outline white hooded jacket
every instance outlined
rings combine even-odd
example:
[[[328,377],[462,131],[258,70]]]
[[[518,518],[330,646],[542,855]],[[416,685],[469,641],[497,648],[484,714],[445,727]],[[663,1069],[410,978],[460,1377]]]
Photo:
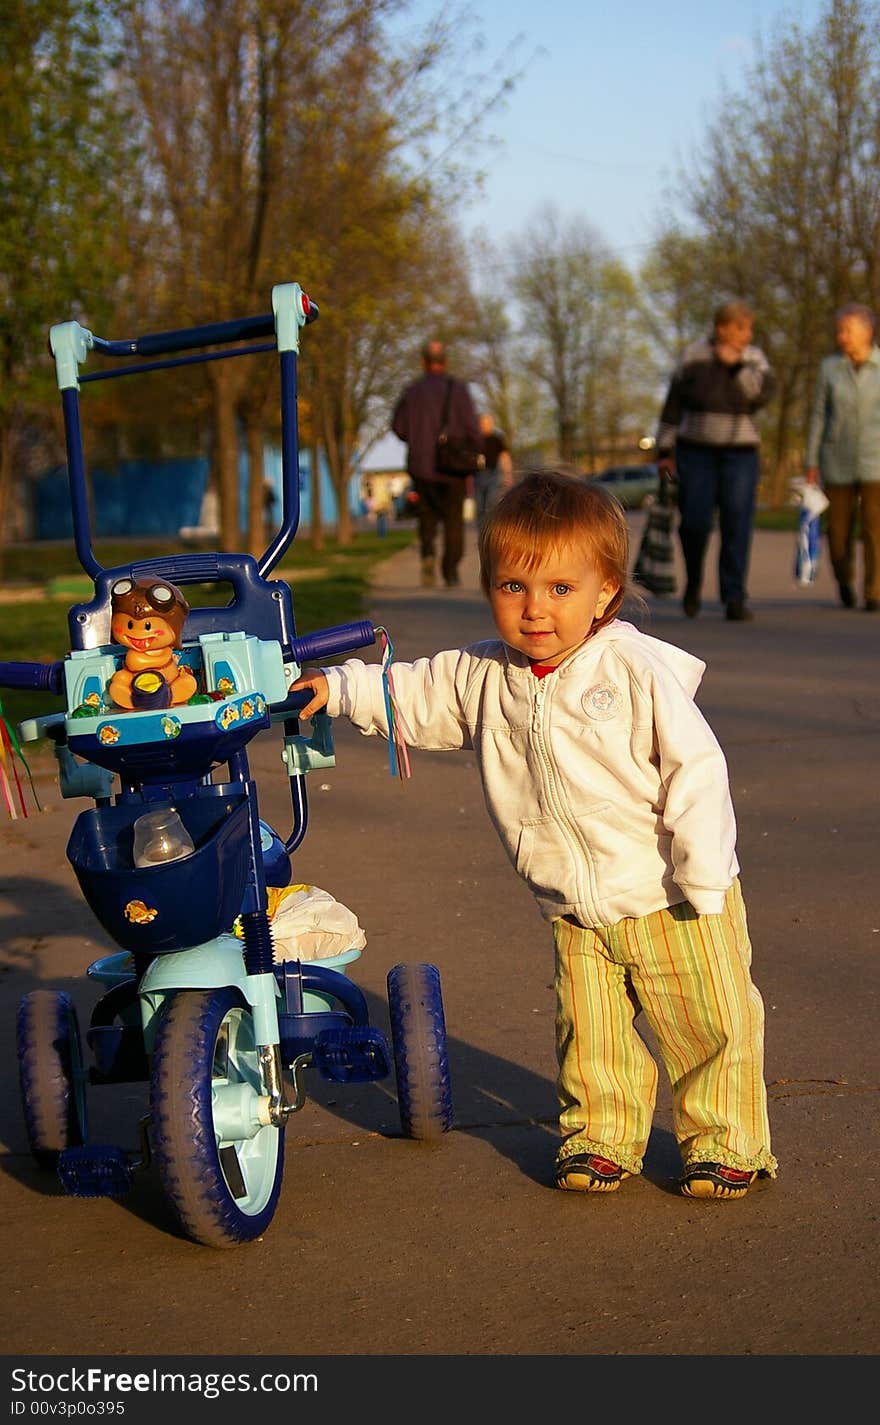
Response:
[[[739,869],[735,853],[736,828],[725,758],[714,735],[693,699],[706,665],[688,653],[617,620],[598,631],[552,673],[536,679],[526,658],[499,640],[490,640],[392,667],[397,716],[407,744],[418,749],[474,749],[489,814],[515,868],[529,886],[545,919],[569,915],[585,927],[608,925],[688,900],[699,913],[721,913],[724,897]],[[323,670],[329,683],[328,714],[346,716],[366,735],[388,735],[381,667],[351,660]]]

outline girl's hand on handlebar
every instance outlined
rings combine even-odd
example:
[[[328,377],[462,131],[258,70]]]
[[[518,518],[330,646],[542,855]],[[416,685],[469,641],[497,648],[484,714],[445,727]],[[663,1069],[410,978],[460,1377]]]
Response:
[[[319,669],[301,674],[299,678],[292,683],[289,691],[293,692],[300,689],[309,688],[313,690],[314,695],[311,701],[300,710],[299,717],[305,718],[319,711],[327,704],[329,696],[329,687],[327,678]]]

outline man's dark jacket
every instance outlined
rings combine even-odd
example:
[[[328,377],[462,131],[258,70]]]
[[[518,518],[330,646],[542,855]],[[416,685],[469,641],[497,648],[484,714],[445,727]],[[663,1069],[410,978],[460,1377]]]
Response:
[[[451,381],[451,387],[447,428],[452,437],[469,439],[476,449],[480,449],[481,439],[478,419],[468,388],[463,381],[443,373],[429,372],[405,389],[393,412],[391,430],[408,445],[407,470],[414,479],[447,482],[458,477],[439,474],[435,468],[435,446],[440,429],[447,384]]]

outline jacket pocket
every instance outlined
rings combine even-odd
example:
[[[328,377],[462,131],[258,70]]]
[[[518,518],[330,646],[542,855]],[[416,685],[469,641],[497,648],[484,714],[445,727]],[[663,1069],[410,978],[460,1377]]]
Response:
[[[609,804],[603,803],[591,808],[587,816],[576,818],[577,826],[567,836],[554,818],[541,818],[522,822],[515,853],[515,866],[534,892],[554,896],[568,902],[577,899],[579,878],[576,860],[589,853],[584,844],[584,834],[580,824],[582,820],[588,823],[607,812]],[[579,840],[582,849],[576,847]]]
[[[666,828],[661,817],[649,808],[636,805],[623,805],[609,802],[577,815],[576,820],[584,851],[593,866],[597,894],[600,900],[607,900],[664,879],[672,870],[672,835]]]

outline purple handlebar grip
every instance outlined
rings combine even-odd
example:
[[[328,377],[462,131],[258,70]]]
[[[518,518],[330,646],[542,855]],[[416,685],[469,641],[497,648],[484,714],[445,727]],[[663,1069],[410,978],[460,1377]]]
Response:
[[[353,651],[376,642],[376,631],[372,623],[366,620],[321,630],[291,640],[291,648],[295,659],[301,665],[309,661],[314,662],[343,653]]]
[[[63,694],[64,690],[63,660],[49,664],[29,662],[0,662],[0,686]]]

